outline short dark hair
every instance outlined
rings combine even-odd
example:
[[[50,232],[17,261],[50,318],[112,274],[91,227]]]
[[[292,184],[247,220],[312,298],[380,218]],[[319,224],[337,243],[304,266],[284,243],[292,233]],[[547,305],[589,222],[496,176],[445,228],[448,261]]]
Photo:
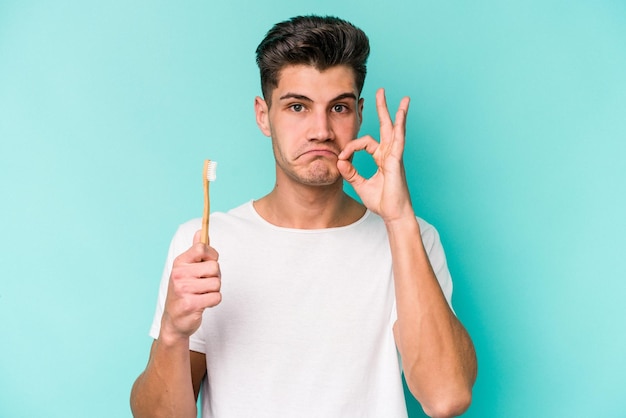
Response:
[[[269,101],[272,92],[278,85],[280,72],[286,65],[310,65],[321,71],[337,65],[346,65],[353,70],[357,89],[360,94],[364,84],[366,73],[366,64],[370,50],[368,36],[360,29],[346,21],[336,17],[311,15],[295,17],[277,24],[270,29],[263,40],[256,49],[256,62],[260,69],[261,85],[264,98]]]

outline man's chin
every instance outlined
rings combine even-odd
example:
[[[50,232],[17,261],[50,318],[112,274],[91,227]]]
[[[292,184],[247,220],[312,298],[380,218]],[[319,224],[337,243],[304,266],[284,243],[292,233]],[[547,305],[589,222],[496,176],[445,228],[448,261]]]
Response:
[[[338,171],[332,172],[328,171],[323,173],[316,172],[310,173],[305,177],[300,179],[302,183],[311,186],[331,186],[341,182],[342,178]]]

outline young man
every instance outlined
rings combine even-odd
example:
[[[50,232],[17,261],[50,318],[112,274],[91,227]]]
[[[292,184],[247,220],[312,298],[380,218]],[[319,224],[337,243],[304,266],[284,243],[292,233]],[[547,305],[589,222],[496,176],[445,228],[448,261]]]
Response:
[[[468,408],[477,367],[472,342],[450,307],[452,284],[436,229],[414,215],[402,161],[409,99],[403,99],[392,123],[382,89],[375,96],[380,122],[380,142],[369,136],[355,139],[361,125],[363,101],[360,97],[370,46],[364,32],[337,18],[309,16],[278,23],[256,49],[264,97],[255,99],[256,120],[261,132],[271,137],[276,164],[276,185],[268,195],[227,212],[212,215],[210,246],[198,242],[199,219],[182,225],[172,240],[151,335],[155,338],[147,367],[132,387],[131,404],[135,417],[196,417],[196,399],[202,386],[202,408],[204,417],[407,417],[401,379],[402,371],[412,393],[430,416],[456,416]],[[369,180],[360,176],[351,163],[353,153],[361,149],[372,155],[379,169]],[[359,203],[343,192],[343,179],[351,183],[364,204]]]

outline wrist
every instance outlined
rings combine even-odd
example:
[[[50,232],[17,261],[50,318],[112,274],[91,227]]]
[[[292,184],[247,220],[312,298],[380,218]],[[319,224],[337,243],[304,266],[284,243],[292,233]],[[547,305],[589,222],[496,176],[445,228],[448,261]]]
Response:
[[[418,222],[416,217],[413,212],[409,212],[411,213],[402,216],[387,220],[384,220],[387,230],[390,235],[400,232],[419,232],[420,230]]]
[[[390,200],[381,203],[380,210],[380,215],[385,223],[385,224],[390,226],[396,224],[400,225],[413,222],[416,218],[411,200],[407,197],[402,199]]]
[[[186,335],[179,332],[176,329],[167,319],[166,313],[162,318],[160,331],[158,339],[162,345],[173,348],[182,346],[187,348],[189,345],[189,335]]]

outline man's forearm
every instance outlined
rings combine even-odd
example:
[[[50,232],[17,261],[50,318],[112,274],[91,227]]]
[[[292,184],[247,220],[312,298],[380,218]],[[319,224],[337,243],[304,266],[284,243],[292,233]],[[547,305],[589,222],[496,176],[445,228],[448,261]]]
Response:
[[[452,416],[460,414],[468,407],[471,400],[471,391],[476,375],[476,361],[472,342],[464,328],[450,309],[432,268],[422,243],[419,225],[414,216],[387,224],[392,254],[398,318],[393,330],[401,357],[406,380],[410,390],[420,402],[427,413],[432,416]]]
[[[153,344],[148,365],[145,370],[137,379],[132,389],[131,396],[131,407],[134,418],[195,418],[197,413],[191,373],[189,343],[184,341],[166,342],[157,339]]]

